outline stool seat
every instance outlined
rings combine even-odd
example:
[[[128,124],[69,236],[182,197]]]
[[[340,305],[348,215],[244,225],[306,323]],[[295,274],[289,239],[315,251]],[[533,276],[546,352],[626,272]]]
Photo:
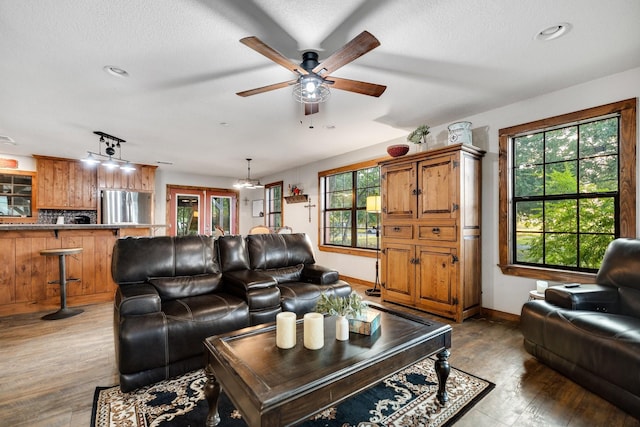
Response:
[[[66,318],[74,316],[83,312],[83,309],[76,309],[68,308],[66,302],[66,287],[68,281],[76,281],[79,279],[66,278],[66,267],[65,256],[81,253],[84,248],[74,248],[61,248],[45,249],[40,251],[40,255],[45,256],[59,256],[59,281],[54,281],[49,283],[60,283],[60,302],[61,308],[57,311],[43,316],[42,319],[47,320],[54,320]]]
[[[40,251],[40,255],[45,256],[53,256],[68,255],[80,253],[83,251],[83,248],[56,248],[52,249],[45,249]]]

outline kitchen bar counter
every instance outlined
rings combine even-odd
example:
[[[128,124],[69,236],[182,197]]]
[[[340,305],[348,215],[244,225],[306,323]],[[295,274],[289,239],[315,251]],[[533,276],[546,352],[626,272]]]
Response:
[[[56,311],[60,306],[60,285],[49,283],[59,279],[58,260],[40,255],[40,250],[73,247],[83,247],[83,253],[67,256],[67,277],[80,279],[67,284],[67,302],[70,307],[113,300],[116,285],[111,278],[111,263],[113,246],[117,238],[129,236],[151,236],[164,233],[165,225],[155,224],[0,224],[0,317],[12,314],[42,311]]]
[[[72,230],[95,229],[106,229],[110,230],[115,229],[127,229],[131,228],[136,229],[149,229],[164,228],[167,226],[163,224],[134,224],[130,223],[114,224],[21,224],[15,223],[17,224],[0,224],[0,231],[31,230]]]

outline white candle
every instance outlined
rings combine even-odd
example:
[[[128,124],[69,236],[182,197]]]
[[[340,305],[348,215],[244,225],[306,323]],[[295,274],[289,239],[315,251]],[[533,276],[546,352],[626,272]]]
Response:
[[[276,346],[283,349],[288,349],[294,347],[296,344],[296,314],[292,312],[282,312],[276,315]]]
[[[324,344],[324,316],[319,313],[306,313],[304,316],[304,345],[307,349],[314,350],[322,348]]]

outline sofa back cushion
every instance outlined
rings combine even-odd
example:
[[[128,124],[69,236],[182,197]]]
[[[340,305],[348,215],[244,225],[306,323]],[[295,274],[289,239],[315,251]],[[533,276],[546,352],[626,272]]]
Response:
[[[264,270],[296,266],[302,264],[311,264],[315,263],[313,249],[310,238],[305,233],[285,234],[264,234],[248,235],[246,239],[251,269],[257,269]]]
[[[221,271],[226,272],[249,269],[249,259],[245,239],[239,235],[227,235],[219,237],[217,240],[218,250],[218,255]]]
[[[613,286],[618,288],[620,308],[621,314],[633,315],[635,317],[640,317],[640,239],[619,238],[610,243],[605,253],[599,270],[596,277],[596,284]]]
[[[217,251],[214,250],[215,246],[215,239],[211,236],[195,235],[197,236],[183,236],[174,238],[175,252],[175,267],[174,276],[182,276],[217,273],[220,271],[217,256]]]
[[[184,276],[149,278],[148,282],[155,287],[163,301],[200,295],[214,292],[221,287],[221,273],[214,273],[210,274],[204,274]]]
[[[177,275],[210,274],[219,272],[213,238],[209,236],[160,236],[156,237],[128,237],[115,240],[111,267],[113,280],[119,284],[144,282],[150,277],[173,277]]]

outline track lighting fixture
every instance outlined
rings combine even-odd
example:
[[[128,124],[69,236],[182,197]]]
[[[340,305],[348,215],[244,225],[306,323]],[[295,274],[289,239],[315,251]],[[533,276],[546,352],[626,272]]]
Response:
[[[87,151],[88,154],[86,158],[80,159],[87,164],[101,164],[109,169],[119,168],[127,172],[136,170],[133,164],[127,160],[121,158],[121,144],[127,141],[100,131],[94,131],[93,133],[100,136],[98,147],[98,152]],[[104,145],[104,155],[102,151],[103,143]],[[104,158],[107,159],[103,161],[98,158]],[[113,157],[116,155],[116,148],[117,150],[117,157]]]

